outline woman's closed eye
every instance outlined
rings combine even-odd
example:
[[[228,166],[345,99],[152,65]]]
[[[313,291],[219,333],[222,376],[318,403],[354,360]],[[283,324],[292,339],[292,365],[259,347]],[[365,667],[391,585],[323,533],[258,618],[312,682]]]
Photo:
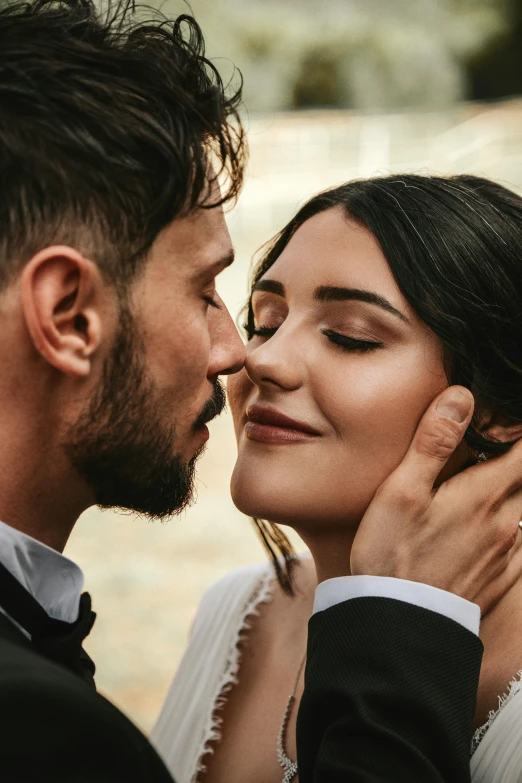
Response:
[[[348,351],[357,351],[366,352],[383,347],[383,343],[378,341],[363,340],[359,338],[355,338],[329,329],[322,329],[322,333],[329,341],[343,350]],[[269,338],[273,336],[278,328],[261,325],[251,330],[250,337],[256,336]]]
[[[321,332],[326,336],[329,341],[343,350],[348,351],[356,351],[367,352],[378,349],[383,347],[383,343],[379,341],[365,340],[342,334],[333,330],[325,329]]]
[[[258,326],[260,327],[253,327],[255,328],[249,332],[251,337],[255,336],[270,337],[276,332],[279,327]]]

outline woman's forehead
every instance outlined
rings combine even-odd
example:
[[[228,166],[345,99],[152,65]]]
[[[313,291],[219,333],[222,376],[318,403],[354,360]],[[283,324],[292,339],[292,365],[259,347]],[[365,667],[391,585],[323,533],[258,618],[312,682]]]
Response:
[[[377,240],[367,227],[351,218],[347,217],[341,208],[333,208],[322,212],[308,219],[295,233],[272,266],[266,271],[261,280],[273,280],[281,283],[287,295],[300,293],[311,296],[318,286],[340,286],[372,291],[385,297],[401,310],[412,311],[399,288]]]

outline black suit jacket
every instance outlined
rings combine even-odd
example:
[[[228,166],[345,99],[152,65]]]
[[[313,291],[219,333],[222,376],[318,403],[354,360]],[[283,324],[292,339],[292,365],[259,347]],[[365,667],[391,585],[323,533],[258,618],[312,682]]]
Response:
[[[479,638],[445,616],[399,601],[382,598],[357,598],[318,613],[310,619],[305,689],[298,716],[298,758],[300,783],[390,783],[465,783],[470,780],[469,761],[477,687],[483,648]]]
[[[469,778],[469,747],[481,652],[479,640],[457,624],[436,614],[396,601],[369,598],[352,600],[315,615],[310,624],[306,685],[298,720],[298,755],[301,783],[355,783],[383,781],[402,783],[465,783]],[[172,779],[145,737],[118,710],[75,675],[42,657],[7,618],[0,614],[0,783],[172,783]]]
[[[0,615],[0,782],[5,783],[172,783],[172,779],[156,753],[141,732],[109,702],[90,687],[78,676],[48,660],[33,649],[30,642],[4,615]]]

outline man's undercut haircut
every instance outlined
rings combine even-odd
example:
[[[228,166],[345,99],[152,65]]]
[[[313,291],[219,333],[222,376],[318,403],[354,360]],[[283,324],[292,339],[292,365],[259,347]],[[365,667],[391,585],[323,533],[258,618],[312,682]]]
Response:
[[[131,0],[106,5],[102,13],[91,0],[38,0],[29,3],[13,2],[0,10],[0,286],[4,288],[35,252],[54,244],[67,244],[89,256],[112,282],[125,290],[161,229],[198,205],[213,206],[233,200],[241,187],[246,154],[245,136],[238,113],[241,96],[241,76],[237,88],[224,84],[214,65],[206,58],[203,34],[194,19],[186,14],[170,21],[152,9],[134,6]],[[217,181],[222,188],[219,197],[211,196]]]

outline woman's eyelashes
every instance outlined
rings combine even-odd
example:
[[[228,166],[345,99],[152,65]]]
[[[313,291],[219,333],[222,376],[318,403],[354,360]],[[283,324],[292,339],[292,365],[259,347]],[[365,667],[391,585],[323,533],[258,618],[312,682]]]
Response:
[[[251,331],[251,337],[256,336],[271,337],[277,331],[278,327],[258,326],[260,327],[254,327]]]
[[[330,342],[344,350],[349,351],[357,351],[366,352],[382,348],[384,344],[378,341],[363,340],[345,335],[332,330],[324,329],[322,332]]]
[[[329,341],[343,350],[348,351],[353,351],[368,352],[383,347],[383,343],[378,341],[363,340],[345,335],[329,329],[322,330],[322,333]],[[278,328],[260,325],[250,331],[249,339],[255,336],[265,337],[269,338],[274,335]]]

